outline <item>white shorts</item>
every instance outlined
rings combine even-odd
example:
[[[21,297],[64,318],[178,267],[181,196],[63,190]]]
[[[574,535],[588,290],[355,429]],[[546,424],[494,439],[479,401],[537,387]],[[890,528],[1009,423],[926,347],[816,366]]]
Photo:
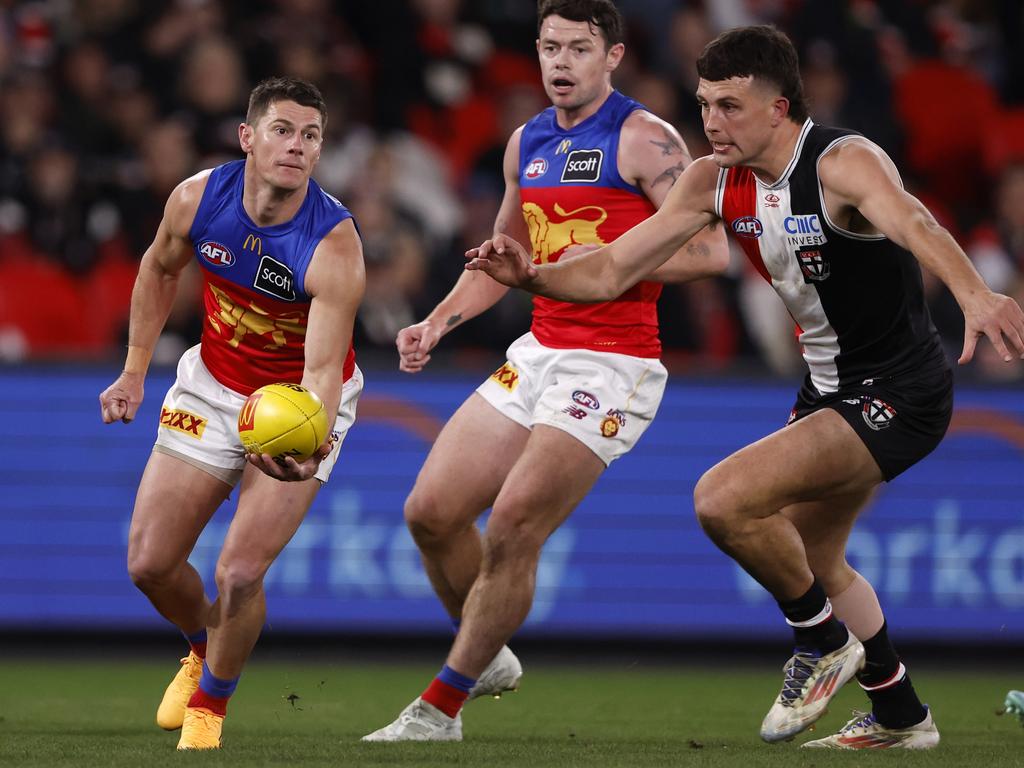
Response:
[[[246,463],[245,454],[237,432],[238,413],[247,397],[221,385],[210,373],[200,357],[200,347],[196,345],[185,352],[178,363],[176,380],[164,398],[154,450],[177,456],[208,471],[232,485],[237,482]],[[333,429],[335,440],[332,451],[320,464],[315,477],[323,483],[327,481],[336,462],[345,436],[355,420],[358,399],[363,387],[362,372],[356,367],[352,377],[344,383],[336,420]]]
[[[478,393],[503,414],[528,429],[537,424],[545,424],[565,431],[586,445],[607,465],[632,449],[653,419],[661,401],[667,379],[667,371],[659,360],[583,349],[555,349],[540,344],[530,332],[515,341],[507,350],[508,361],[477,389]]]

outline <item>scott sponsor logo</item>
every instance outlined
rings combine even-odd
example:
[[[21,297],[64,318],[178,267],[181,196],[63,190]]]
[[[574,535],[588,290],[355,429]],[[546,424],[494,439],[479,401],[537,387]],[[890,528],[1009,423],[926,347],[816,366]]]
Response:
[[[206,262],[215,267],[229,267],[235,263],[235,258],[232,252],[224,245],[214,241],[205,241],[199,245],[199,251]]]
[[[544,175],[548,168],[548,164],[545,158],[534,158],[527,166],[523,175],[528,179],[534,179]]]
[[[746,216],[735,220],[732,225],[733,231],[737,236],[745,238],[759,238],[763,232],[763,226],[761,222],[758,218],[751,216]]]
[[[819,218],[817,214],[811,214],[807,215],[789,216],[784,218],[783,222],[783,226],[786,232],[791,235],[802,234],[821,234],[822,230]]]
[[[295,300],[296,296],[294,288],[294,274],[286,265],[274,259],[268,255],[264,255],[261,260],[256,273],[254,287],[272,296],[289,301]]]
[[[577,403],[593,410],[597,410],[600,409],[600,404],[597,398],[593,395],[585,391],[577,390],[572,393],[572,400]]]
[[[603,155],[603,151],[598,149],[590,150],[574,150],[568,156],[561,178],[561,182],[596,182],[600,177]]]

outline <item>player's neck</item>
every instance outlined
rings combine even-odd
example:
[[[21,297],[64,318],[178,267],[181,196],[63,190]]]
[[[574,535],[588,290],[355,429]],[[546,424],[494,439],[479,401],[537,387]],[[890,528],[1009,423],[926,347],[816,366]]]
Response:
[[[251,178],[247,176],[243,191],[243,208],[253,223],[260,227],[274,226],[291,220],[301,208],[307,194],[308,184],[296,190],[285,190],[273,187],[255,178]]]
[[[556,120],[560,128],[564,130],[570,130],[598,112],[613,91],[611,84],[607,82],[605,87],[595,99],[571,110],[555,107]]]
[[[776,130],[768,146],[755,158],[744,164],[751,169],[760,181],[769,185],[775,183],[782,175],[792,160],[803,125],[790,120],[786,119]]]

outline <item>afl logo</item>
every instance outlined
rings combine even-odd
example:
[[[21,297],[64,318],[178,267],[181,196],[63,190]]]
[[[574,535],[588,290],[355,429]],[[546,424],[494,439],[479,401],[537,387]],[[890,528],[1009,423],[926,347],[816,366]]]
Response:
[[[524,174],[527,179],[535,179],[545,174],[548,167],[547,161],[543,158],[536,158],[529,163]]]
[[[600,404],[597,398],[593,395],[587,392],[581,390],[577,390],[572,393],[572,400],[577,403],[593,410],[597,410],[600,408]]]
[[[750,239],[759,238],[763,232],[763,226],[758,218],[750,216],[745,216],[734,221],[732,227],[737,236]]]
[[[235,262],[235,258],[231,251],[225,246],[219,243],[212,241],[205,241],[200,245],[199,250],[206,262],[215,267],[227,267],[232,266]]]

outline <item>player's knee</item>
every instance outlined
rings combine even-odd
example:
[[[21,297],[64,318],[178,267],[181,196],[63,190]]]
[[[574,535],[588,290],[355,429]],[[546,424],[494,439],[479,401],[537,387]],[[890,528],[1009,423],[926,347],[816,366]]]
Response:
[[[220,598],[227,602],[229,606],[242,602],[259,592],[262,587],[264,576],[269,565],[254,559],[230,557],[226,558],[222,556],[216,567],[215,580]]]
[[[451,506],[442,504],[437,495],[429,491],[420,490],[417,486],[405,501],[404,515],[407,526],[414,540],[421,546],[435,545],[448,539],[464,528],[466,524]]]
[[[129,551],[127,563],[127,570],[132,581],[139,590],[147,594],[169,582],[174,572],[173,565],[151,555]]]
[[[735,514],[734,506],[730,501],[730,494],[720,478],[716,478],[713,469],[705,473],[699,480],[694,489],[694,508],[698,521],[705,532],[713,539],[718,540],[726,536],[734,522]]]

